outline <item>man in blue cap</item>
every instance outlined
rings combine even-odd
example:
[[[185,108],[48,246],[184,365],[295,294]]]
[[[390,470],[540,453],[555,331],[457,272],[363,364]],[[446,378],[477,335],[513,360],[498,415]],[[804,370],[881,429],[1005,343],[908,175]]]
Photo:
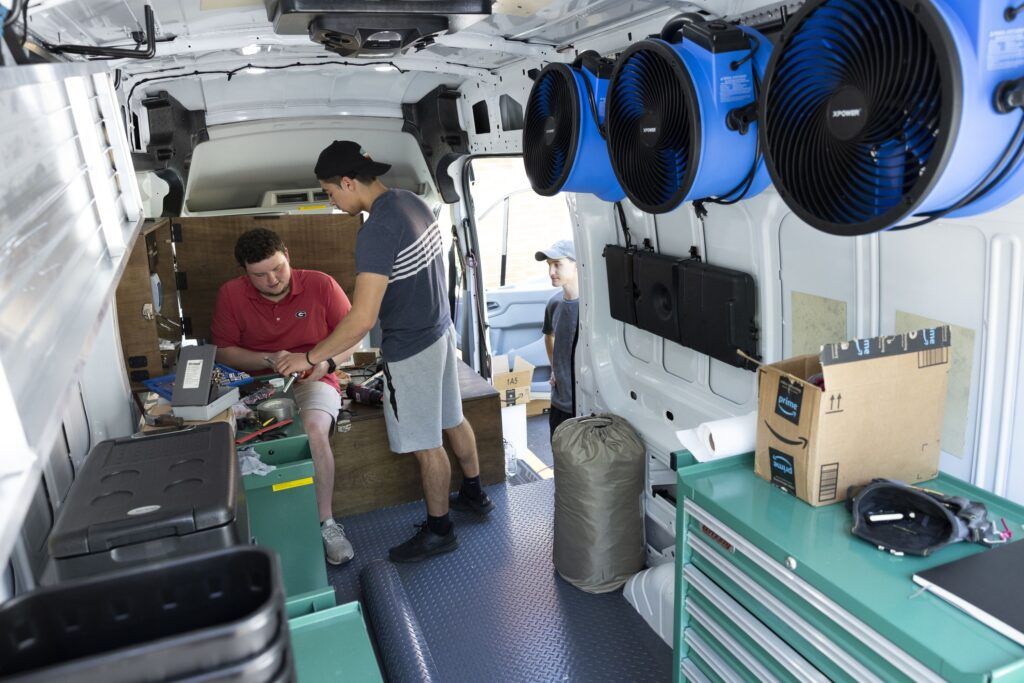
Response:
[[[392,562],[413,562],[456,549],[458,545],[448,508],[486,516],[495,506],[482,489],[475,434],[462,412],[455,337],[446,290],[441,232],[432,210],[410,191],[387,188],[379,179],[391,166],[371,160],[355,141],[335,141],[321,153],[314,172],[334,206],[353,216],[365,211],[370,215],[357,234],[355,254],[356,278],[351,310],[328,337],[304,354],[292,353],[277,362],[277,370],[283,374],[306,371],[340,351],[352,347],[365,336],[380,318],[385,380],[384,413],[390,448],[397,454],[413,453],[418,460],[428,517],[412,538],[388,551]],[[447,435],[464,474],[460,491],[449,499],[450,463],[442,442],[442,432]]]
[[[536,261],[546,261],[552,286],[561,287],[562,291],[555,293],[547,303],[542,331],[545,336],[545,344],[551,368],[551,405],[549,413],[549,424],[552,437],[558,425],[575,415],[575,389],[574,356],[577,337],[579,309],[579,288],[574,243],[570,240],[559,240],[546,249],[535,253]]]

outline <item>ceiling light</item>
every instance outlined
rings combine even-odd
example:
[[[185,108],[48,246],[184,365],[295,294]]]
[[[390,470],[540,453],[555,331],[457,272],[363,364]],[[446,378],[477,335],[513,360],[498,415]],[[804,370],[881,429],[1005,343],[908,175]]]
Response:
[[[402,35],[396,31],[386,30],[381,30],[373,33],[366,38],[365,42],[390,43],[400,43],[402,39]]]
[[[247,73],[256,75],[265,73],[266,69],[258,67],[248,67],[246,70]]]
[[[256,54],[262,50],[260,46],[256,44],[250,44],[241,48],[241,55],[248,56]]]
[[[395,71],[395,66],[387,64],[381,64],[383,65],[378,65],[374,67],[375,71],[382,72],[388,72]]]

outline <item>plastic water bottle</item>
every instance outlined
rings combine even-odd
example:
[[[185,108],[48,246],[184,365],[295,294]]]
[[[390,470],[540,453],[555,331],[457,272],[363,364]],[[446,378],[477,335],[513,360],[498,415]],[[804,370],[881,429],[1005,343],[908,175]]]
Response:
[[[517,473],[517,455],[514,445],[507,440],[503,440],[505,461],[505,472],[508,477],[514,477]]]

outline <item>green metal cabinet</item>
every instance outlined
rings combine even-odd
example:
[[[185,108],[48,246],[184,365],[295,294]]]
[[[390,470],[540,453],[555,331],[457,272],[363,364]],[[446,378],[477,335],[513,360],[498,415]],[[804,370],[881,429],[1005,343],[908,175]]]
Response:
[[[314,484],[314,470],[307,437],[297,420],[286,429],[287,437],[271,441],[243,444],[240,448],[252,445],[264,462],[278,468],[265,476],[250,474],[243,477],[247,500],[251,531],[256,543],[271,548],[279,555],[286,595],[295,596],[326,587],[328,583]]]
[[[349,681],[364,683],[382,682],[383,680],[359,603],[353,602],[336,607],[333,587],[301,595],[288,601],[286,607],[288,614],[292,648],[298,683],[313,683]]]
[[[929,558],[898,556],[880,551],[850,534],[851,517],[843,504],[814,508],[754,475],[752,454],[700,464],[678,465],[675,627],[676,680],[811,681],[1024,681],[1024,648],[929,593],[920,592],[911,577],[917,572],[985,549],[966,542],[945,548]],[[991,516],[1005,518],[1017,538],[1024,536],[1024,508],[954,478],[942,474],[925,487],[985,502]],[[677,463],[693,462],[685,452],[676,454]]]

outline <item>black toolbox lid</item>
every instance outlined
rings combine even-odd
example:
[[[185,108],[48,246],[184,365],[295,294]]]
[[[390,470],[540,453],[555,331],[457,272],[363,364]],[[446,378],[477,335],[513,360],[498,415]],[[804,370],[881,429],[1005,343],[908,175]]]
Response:
[[[52,530],[49,541],[51,555],[57,559],[108,551],[115,548],[166,537],[184,535],[229,524],[235,520],[241,479],[230,426],[222,422],[189,427],[181,431],[109,440],[99,443],[92,449],[78,473]]]

